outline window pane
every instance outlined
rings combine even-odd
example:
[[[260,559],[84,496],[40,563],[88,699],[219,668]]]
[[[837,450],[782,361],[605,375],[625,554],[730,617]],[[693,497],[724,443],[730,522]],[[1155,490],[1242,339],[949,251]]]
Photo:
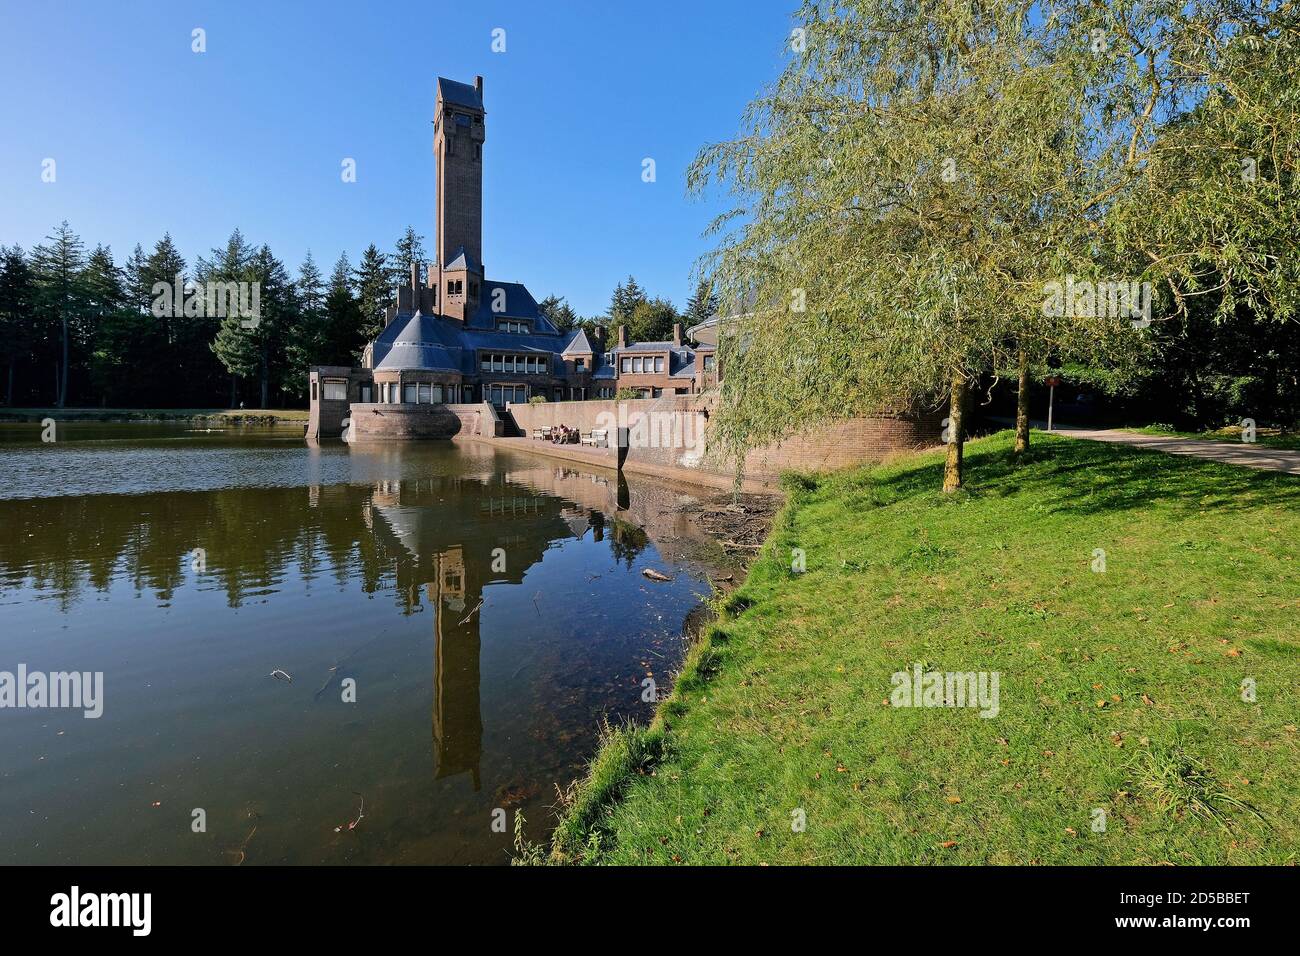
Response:
[[[417,384],[408,383],[404,385],[404,394],[403,401],[406,403],[415,404],[417,401]]]
[[[419,387],[419,403],[429,404],[431,400],[431,390],[429,384],[421,384]]]
[[[323,396],[324,400],[335,401],[345,401],[347,398],[347,390],[346,383],[330,381],[323,382]]]
[[[491,371],[491,356],[486,354],[481,357],[481,369],[484,371]]]
[[[639,374],[642,370],[642,359],[639,357],[632,359],[632,371]]]
[[[431,401],[434,403],[441,403],[444,402],[442,385],[433,385],[431,388]]]
[[[500,355],[493,355],[492,360],[492,370],[498,372],[503,371],[503,357]]]
[[[663,372],[664,368],[664,359],[661,357],[656,357],[654,361],[655,369],[656,372]]]
[[[631,371],[631,360],[625,357],[621,359],[621,371],[626,373]]]

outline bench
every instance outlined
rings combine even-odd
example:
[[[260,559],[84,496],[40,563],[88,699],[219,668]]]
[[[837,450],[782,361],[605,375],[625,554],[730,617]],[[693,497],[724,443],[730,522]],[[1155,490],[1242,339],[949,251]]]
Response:
[[[589,445],[593,447],[607,447],[607,429],[595,429],[587,433],[582,434],[579,441],[583,445]]]
[[[535,427],[532,431],[532,437],[536,440],[549,440],[551,429],[550,427]]]

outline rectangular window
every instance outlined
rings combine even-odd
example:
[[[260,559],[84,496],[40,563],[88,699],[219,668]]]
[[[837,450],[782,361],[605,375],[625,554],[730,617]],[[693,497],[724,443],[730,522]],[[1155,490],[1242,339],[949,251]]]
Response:
[[[637,373],[642,372],[642,360],[639,356],[632,359],[632,372]]]
[[[441,385],[433,385],[431,388],[431,403],[440,403],[444,402],[443,389]]]
[[[431,387],[427,384],[419,384],[419,403],[424,404],[431,404]]]
[[[500,372],[504,370],[504,360],[502,355],[494,354],[492,357],[492,370],[495,372]]]
[[[491,371],[491,356],[488,354],[481,354],[481,371]]]
[[[390,404],[398,404],[398,383],[387,383],[386,389],[387,391],[387,395],[386,402]]]
[[[631,370],[631,359],[626,357],[622,358],[620,367],[622,373],[629,373]]]
[[[325,381],[323,384],[323,399],[329,401],[347,401],[347,386],[346,382],[334,381]]]
[[[651,398],[658,398],[662,397],[662,389],[658,387],[654,387],[651,391]]]
[[[581,372],[585,370],[585,358],[575,358],[575,371]]]
[[[310,396],[312,401],[317,401],[318,391],[317,382],[313,379],[311,383]]]
[[[714,367],[714,355],[705,355],[703,361],[703,367],[705,371],[712,371]]]
[[[417,404],[417,385],[414,383],[408,383],[404,385],[403,403]]]
[[[364,404],[372,402],[372,385],[364,384],[359,387],[360,397],[360,402]]]
[[[664,370],[664,357],[656,357],[654,360],[654,371],[661,374]]]

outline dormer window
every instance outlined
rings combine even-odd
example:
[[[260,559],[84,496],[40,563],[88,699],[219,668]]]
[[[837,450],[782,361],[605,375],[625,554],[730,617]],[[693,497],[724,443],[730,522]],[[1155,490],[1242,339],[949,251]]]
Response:
[[[581,372],[586,370],[586,360],[580,357],[575,359],[574,362],[575,371]]]
[[[528,334],[530,330],[529,324],[525,321],[509,319],[507,320],[498,320],[497,325],[497,331],[517,334]]]

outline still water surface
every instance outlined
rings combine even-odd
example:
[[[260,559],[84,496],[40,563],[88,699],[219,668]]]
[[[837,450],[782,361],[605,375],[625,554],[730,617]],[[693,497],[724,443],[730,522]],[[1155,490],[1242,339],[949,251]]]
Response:
[[[0,425],[0,671],[103,671],[104,716],[88,720],[75,710],[0,709],[0,863],[324,863],[506,863],[512,834],[492,832],[493,810],[523,811],[529,838],[542,839],[553,820],[554,791],[580,773],[602,719],[649,718],[642,682],[652,676],[662,689],[684,653],[683,623],[704,597],[713,550],[676,510],[694,491],[661,483],[625,483],[612,473],[588,473],[552,460],[472,445],[428,443],[370,448],[304,445],[300,428],[197,432],[178,425],[69,425],[54,444],[41,444],[36,425]],[[645,566],[672,575],[670,584],[648,581]],[[195,809],[203,809],[207,832],[194,832]]]

